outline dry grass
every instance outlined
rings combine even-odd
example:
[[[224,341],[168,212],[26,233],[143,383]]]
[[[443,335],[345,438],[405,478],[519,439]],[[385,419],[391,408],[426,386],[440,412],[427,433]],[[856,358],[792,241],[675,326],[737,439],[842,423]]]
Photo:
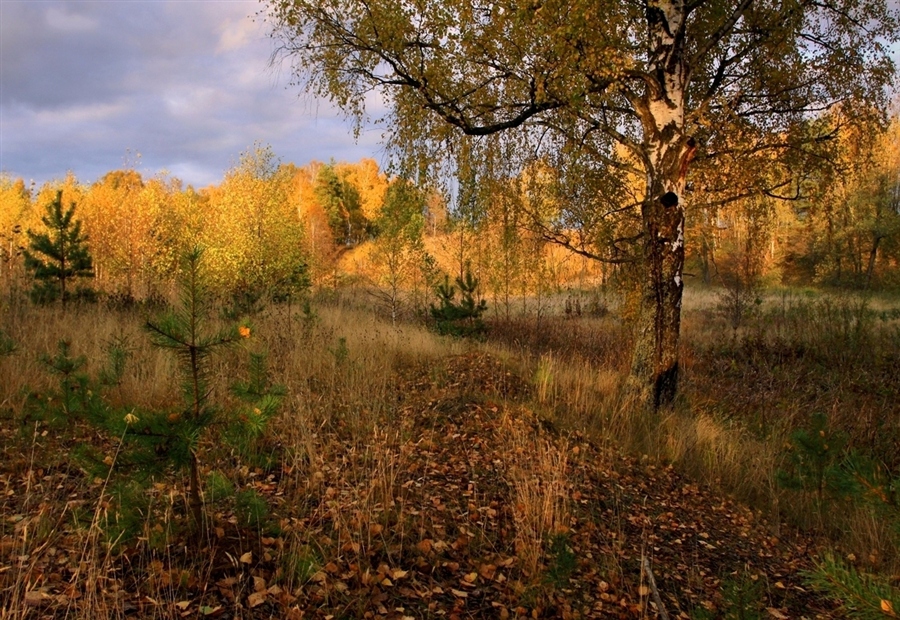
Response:
[[[460,343],[444,341],[415,326],[392,327],[351,306],[319,306],[316,316],[289,315],[278,307],[253,318],[254,349],[268,351],[271,381],[284,385],[288,395],[278,417],[271,421],[267,440],[261,450],[274,455],[297,499],[286,499],[318,506],[308,518],[329,521],[335,540],[357,554],[381,531],[406,522],[398,512],[403,489],[395,483],[405,457],[396,420],[397,370],[458,352]],[[117,593],[123,590],[115,541],[107,538],[120,514],[107,489],[107,480],[60,484],[57,490],[44,472],[65,467],[66,454],[56,449],[65,434],[42,421],[26,422],[33,425],[32,454],[2,480],[8,490],[0,509],[10,524],[4,556],[18,558],[3,580],[4,598],[0,619],[24,619],[50,603],[44,584],[53,578],[41,563],[57,548],[79,549],[78,557],[56,556],[61,566],[71,570],[68,596],[51,602],[69,618],[114,618],[126,615]],[[65,312],[50,308],[3,309],[3,330],[19,347],[13,355],[0,359],[0,401],[7,424],[17,424],[28,392],[53,390],[57,381],[39,359],[42,354],[54,355],[59,340],[68,340],[73,355],[86,357],[84,372],[94,377],[106,360],[108,344],[114,341],[126,347],[130,357],[122,382],[107,395],[111,402],[150,408],[176,407],[180,401],[175,363],[170,356],[150,346],[141,328],[146,316],[88,308]],[[130,566],[134,573],[149,576],[138,586],[150,604],[140,612],[147,617],[173,617],[180,579],[199,580],[212,566],[188,562],[185,575],[171,573],[167,567],[185,563],[185,558],[166,557],[185,526],[179,490],[185,482],[177,478],[154,496],[132,556],[138,564]],[[286,581],[304,582],[322,566],[312,541],[298,530],[288,536],[283,557],[296,559],[307,568],[287,572]],[[240,350],[213,360],[213,398],[228,403],[228,384],[240,371]],[[217,448],[215,439],[205,448],[204,472],[221,465],[210,461]],[[253,471],[239,465],[225,477],[245,481]]]
[[[536,581],[540,576],[539,570],[552,537],[565,534],[569,527],[569,507],[571,482],[567,472],[569,445],[566,441],[555,443],[536,438],[533,432],[521,415],[506,411],[500,428],[502,452],[509,455],[506,473],[512,492],[515,529],[515,548],[527,575]]]
[[[440,378],[440,360],[476,347],[495,353],[532,387],[508,397],[497,435],[510,457],[503,470],[514,502],[512,516],[516,549],[524,575],[536,578],[552,538],[565,532],[569,521],[569,444],[535,439],[526,408],[562,431],[576,430],[607,451],[622,450],[674,465],[681,473],[800,526],[816,529],[869,564],[891,570],[898,558],[896,524],[864,504],[832,512],[812,511],[809,498],[780,488],[775,479],[792,432],[818,410],[849,434],[852,446],[887,458],[900,439],[900,421],[895,419],[896,320],[868,315],[860,305],[809,306],[805,299],[768,298],[759,317],[735,333],[714,310],[714,293],[699,290],[686,296],[683,347],[683,396],[676,408],[662,416],[647,416],[629,403],[623,388],[630,346],[627,328],[615,317],[530,316],[495,326],[489,343],[475,344],[439,338],[418,325],[392,326],[365,309],[365,298],[339,296],[308,314],[273,307],[252,319],[255,349],[268,352],[271,381],[285,386],[287,395],[260,448],[260,457],[272,457],[274,465],[244,464],[210,438],[205,446],[204,476],[218,469],[237,484],[252,485],[274,470],[285,494],[272,506],[283,543],[275,552],[239,539],[230,553],[277,553],[281,568],[275,583],[288,590],[327,577],[330,552],[362,566],[369,551],[391,534],[388,558],[405,556],[416,543],[419,516],[408,513],[403,479],[418,437],[398,416],[405,395],[398,378],[408,369],[428,367]],[[3,574],[2,620],[31,618],[44,604],[45,584],[53,578],[38,561],[52,550],[60,567],[72,567],[71,586],[61,603],[68,618],[119,618],[131,613],[121,594],[126,587],[138,587],[149,602],[139,611],[144,617],[176,618],[181,579],[203,582],[214,570],[210,562],[192,561],[172,544],[185,536],[181,478],[149,492],[150,503],[134,555],[133,574],[146,576],[138,585],[124,583],[115,545],[105,535],[114,529],[119,509],[104,480],[86,480],[58,448],[66,442],[60,430],[20,417],[28,390],[45,391],[56,385],[38,356],[55,353],[58,340],[69,340],[74,355],[85,355],[91,376],[105,363],[109,342],[124,344],[130,356],[123,382],[106,395],[114,403],[165,409],[181,402],[173,358],[147,344],[140,314],[88,309],[67,312],[18,306],[2,308],[3,330],[20,348],[0,361],[0,410],[17,444],[0,486],[5,556],[16,560]],[[228,383],[242,371],[240,350],[215,360],[214,398],[229,403]],[[374,570],[361,580],[383,580],[392,573]],[[114,458],[117,442],[108,438],[105,448]],[[892,310],[888,299],[878,302],[879,313]],[[78,548],[77,558],[60,550]],[[323,548],[322,532],[333,544]]]
[[[679,468],[691,478],[715,488],[724,490],[756,508],[773,509],[777,504],[777,487],[774,476],[779,466],[781,447],[776,441],[761,441],[737,425],[723,422],[703,413],[693,414],[678,412],[667,416],[661,423],[656,436],[665,443],[657,447],[656,456],[661,460],[678,464]]]
[[[122,382],[111,397],[139,406],[155,407],[170,404],[178,398],[177,389],[173,395],[173,376],[177,370],[174,360],[163,351],[151,347],[142,329],[142,316],[128,316],[113,312],[99,312],[94,308],[77,308],[64,313],[57,308],[21,308],[4,313],[4,330],[20,349],[0,365],[0,402],[9,406],[11,410],[21,411],[25,396],[23,385],[38,391],[53,386],[54,378],[41,361],[41,355],[56,355],[58,343],[63,340],[69,342],[74,356],[85,356],[86,362],[83,372],[94,375],[107,363],[109,345],[120,342],[126,349],[131,359]]]
[[[686,292],[682,347],[682,396],[675,409],[661,416],[648,416],[630,404],[623,389],[629,347],[627,332],[612,320],[545,318],[537,330],[534,319],[503,324],[495,333],[507,352],[533,377],[534,399],[539,411],[559,428],[582,430],[597,443],[672,464],[688,476],[768,512],[777,524],[781,519],[816,532],[864,558],[877,558],[873,566],[889,570],[900,561],[900,512],[890,504],[847,508],[845,499],[828,511],[811,510],[806,496],[782,488],[777,481],[793,431],[809,424],[811,413],[826,413],[831,428],[847,433],[851,448],[898,474],[900,423],[894,410],[900,387],[895,370],[900,333],[892,310],[898,306],[889,296],[871,301],[865,297],[780,293],[767,294],[763,303],[739,330],[733,330],[717,307],[717,291],[702,288]]]

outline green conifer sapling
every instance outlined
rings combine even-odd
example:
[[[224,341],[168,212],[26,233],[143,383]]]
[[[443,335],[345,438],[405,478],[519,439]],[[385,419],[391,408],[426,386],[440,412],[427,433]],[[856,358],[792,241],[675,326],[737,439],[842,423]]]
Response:
[[[47,233],[38,233],[28,230],[27,234],[30,240],[30,249],[25,251],[25,267],[33,274],[36,281],[31,295],[33,300],[40,303],[49,303],[59,299],[64,306],[71,295],[68,285],[75,278],[87,278],[94,277],[92,259],[86,244],[88,238],[81,233],[81,221],[74,220],[75,202],[71,203],[69,208],[64,210],[62,204],[62,192],[58,191],[56,197],[47,207],[47,215],[41,218],[47,229]]]
[[[249,336],[249,328],[234,326],[215,332],[206,331],[206,322],[209,312],[210,296],[203,277],[201,266],[201,250],[195,248],[187,256],[180,279],[179,293],[180,299],[176,308],[160,317],[157,321],[147,321],[146,328],[154,345],[170,350],[177,355],[182,376],[182,391],[186,407],[180,414],[175,414],[176,420],[182,427],[190,473],[189,504],[193,518],[198,528],[203,528],[203,510],[200,492],[199,463],[197,453],[197,445],[203,432],[215,420],[215,409],[210,401],[209,372],[209,359],[215,350],[234,344],[244,337]]]

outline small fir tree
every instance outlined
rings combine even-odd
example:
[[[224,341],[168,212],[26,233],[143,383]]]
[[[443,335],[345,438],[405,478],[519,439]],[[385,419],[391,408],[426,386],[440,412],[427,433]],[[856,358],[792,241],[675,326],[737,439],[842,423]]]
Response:
[[[25,251],[25,266],[33,275],[36,281],[31,294],[33,301],[40,303],[51,303],[59,299],[64,307],[71,295],[69,284],[73,279],[94,277],[93,264],[86,243],[87,237],[81,233],[81,222],[74,219],[75,207],[74,201],[65,211],[62,205],[62,191],[58,191],[54,200],[47,207],[47,215],[41,218],[47,229],[47,233],[38,233],[28,230],[27,234],[30,240],[30,249]],[[83,293],[90,297],[89,289],[85,289]]]
[[[56,387],[27,391],[22,414],[23,428],[26,422],[40,421],[60,428],[84,420],[94,422],[105,419],[111,409],[103,398],[103,390],[111,385],[102,379],[98,381],[86,372],[88,361],[86,355],[74,355],[70,341],[59,340],[55,354],[43,353],[38,358],[44,369],[56,379]],[[121,379],[121,369],[111,364],[100,371],[101,376],[116,382]],[[106,472],[100,468],[95,469],[89,465],[92,475],[99,477],[105,476]],[[74,450],[80,455],[90,452],[85,445]],[[110,349],[108,353],[111,359],[118,353]],[[102,457],[96,461],[102,464]]]
[[[439,298],[440,306],[431,305],[431,313],[439,333],[460,336],[474,336],[482,333],[485,329],[481,316],[487,309],[487,304],[484,299],[478,300],[478,292],[479,282],[471,272],[471,268],[467,265],[462,277],[456,278],[456,287],[450,284],[449,276],[445,276],[443,283],[438,284],[435,290]],[[457,286],[461,293],[461,300],[457,303],[455,296]]]
[[[277,412],[285,395],[285,388],[281,385],[274,385],[270,382],[266,354],[261,352],[250,352],[250,356],[247,380],[239,380],[232,384],[231,391],[244,405],[235,409],[228,420],[223,434],[228,443],[237,449],[241,457],[249,461],[255,461],[254,466],[269,466],[257,454],[258,445],[268,423]]]
[[[197,456],[198,442],[203,433],[215,420],[216,409],[210,399],[209,374],[209,361],[214,351],[232,345],[250,334],[249,328],[233,326],[217,332],[208,331],[205,324],[209,314],[210,295],[201,270],[201,250],[195,249],[187,255],[180,283],[180,298],[176,308],[154,321],[147,321],[146,328],[154,345],[172,351],[178,358],[183,380],[182,389],[185,407],[181,412],[170,414],[167,418],[169,425],[178,427],[179,451],[189,468],[189,486],[188,501],[196,526],[203,529],[203,506],[200,490],[199,461]]]
[[[848,617],[863,620],[880,620],[884,618],[897,618],[900,611],[900,590],[887,579],[862,572],[827,553],[813,571],[805,572],[806,582],[815,589],[840,602],[841,606],[840,611]]]
[[[860,491],[858,478],[847,471],[847,453],[845,449],[848,439],[847,434],[839,430],[833,430],[829,426],[827,417],[820,413],[812,414],[809,427],[797,429],[791,436],[791,443],[785,459],[785,467],[777,472],[777,480],[782,487],[803,492],[813,493],[820,510],[824,510],[826,499],[842,499],[858,495]]]
[[[41,355],[41,363],[58,379],[58,388],[27,393],[23,421],[36,420],[55,424],[90,423],[118,445],[113,456],[86,444],[74,450],[77,460],[91,476],[112,480],[111,494],[119,503],[106,536],[116,544],[128,541],[141,532],[149,508],[143,490],[149,482],[171,476],[173,470],[190,472],[186,500],[202,541],[206,526],[200,484],[200,443],[215,426],[226,445],[237,449],[237,455],[257,466],[271,467],[273,458],[262,453],[265,425],[276,414],[285,394],[284,387],[270,383],[264,352],[250,352],[247,376],[232,383],[231,391],[240,403],[215,402],[210,385],[210,360],[214,354],[252,336],[250,326],[235,324],[216,330],[209,327],[212,299],[202,270],[200,250],[188,253],[179,280],[179,302],[169,311],[144,325],[154,345],[170,350],[178,357],[183,401],[177,408],[144,408],[110,395],[122,382],[131,347],[125,337],[114,338],[106,345],[106,364],[91,376],[84,371],[88,363],[86,356],[75,356],[68,341],[60,341],[56,355]],[[266,501],[248,490],[235,495],[235,505],[244,523],[260,527],[265,524]],[[214,472],[211,492],[216,501],[234,492],[223,493],[223,485],[215,483],[220,474]],[[0,331],[0,356],[15,348]]]

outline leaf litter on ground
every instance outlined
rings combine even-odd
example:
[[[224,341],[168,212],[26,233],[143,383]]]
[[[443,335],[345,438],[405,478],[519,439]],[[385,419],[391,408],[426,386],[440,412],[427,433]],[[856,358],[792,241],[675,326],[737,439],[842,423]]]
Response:
[[[266,527],[249,527],[228,510],[211,512],[211,535],[198,555],[183,533],[161,550],[139,545],[109,551],[110,557],[85,556],[85,514],[102,509],[97,481],[89,480],[57,451],[69,438],[47,439],[29,459],[10,448],[18,441],[9,427],[3,431],[6,448],[0,471],[3,521],[0,566],[3,608],[10,618],[92,617],[90,607],[111,617],[296,618],[639,618],[659,615],[640,564],[647,557],[669,618],[721,617],[728,608],[722,585],[744,577],[761,585],[759,606],[771,617],[829,617],[835,606],[805,588],[799,575],[813,566],[813,544],[796,533],[779,537],[760,514],[688,481],[673,469],[598,448],[579,433],[560,433],[529,408],[529,385],[490,354],[472,353],[442,360],[439,372],[426,366],[405,368],[397,376],[398,403],[392,419],[361,442],[348,441],[341,428],[321,437],[340,458],[311,460],[304,469],[285,466],[273,474],[245,467],[234,470],[243,485],[265,499],[270,511]],[[150,487],[162,506],[177,493],[162,483]],[[168,503],[169,518],[178,520],[181,507]],[[101,561],[103,575],[88,567],[85,560]],[[36,526],[47,532],[44,541],[33,536]]]

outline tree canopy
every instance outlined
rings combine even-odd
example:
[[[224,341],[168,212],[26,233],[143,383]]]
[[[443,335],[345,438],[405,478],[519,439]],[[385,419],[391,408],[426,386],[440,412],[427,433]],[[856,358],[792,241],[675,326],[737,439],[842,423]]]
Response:
[[[887,47],[897,40],[898,19],[883,0],[620,0],[432,1],[411,0],[268,0],[268,16],[280,55],[292,64],[299,84],[336,102],[360,124],[367,120],[367,107],[375,91],[388,107],[389,139],[407,169],[416,172],[441,162],[454,171],[477,170],[481,176],[513,175],[538,159],[550,162],[559,173],[560,185],[575,197],[549,226],[549,235],[563,233],[586,214],[615,213],[633,217],[643,288],[631,374],[642,401],[656,408],[672,402],[676,391],[684,251],[684,221],[689,171],[703,181],[703,190],[720,194],[722,201],[759,193],[788,198],[797,189],[790,171],[824,159],[832,126],[814,124],[816,117],[840,106],[850,123],[878,120],[886,104],[886,87],[895,75]],[[611,259],[616,239],[604,248],[576,248],[599,259]]]

